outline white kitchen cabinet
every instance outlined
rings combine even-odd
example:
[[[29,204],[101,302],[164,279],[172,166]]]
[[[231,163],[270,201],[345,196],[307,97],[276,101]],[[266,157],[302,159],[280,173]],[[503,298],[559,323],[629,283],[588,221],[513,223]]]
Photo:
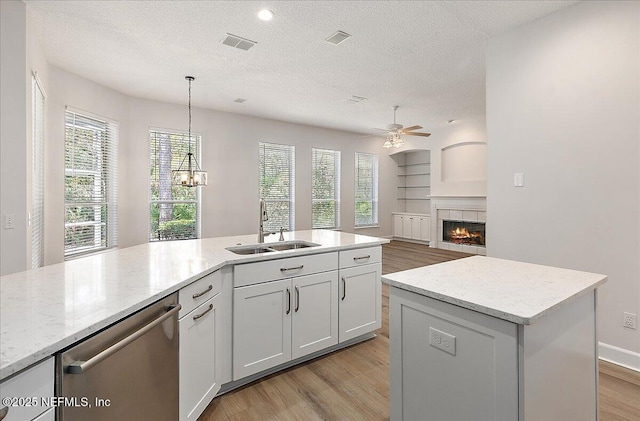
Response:
[[[430,216],[422,214],[413,214],[404,213],[400,214],[394,214],[394,237],[403,239],[416,240],[417,242],[430,241],[431,228],[430,225]]]
[[[217,271],[180,290],[179,297],[181,303],[185,303],[189,309],[189,304],[206,294],[215,293],[188,313],[179,318],[180,345],[179,398],[179,412],[181,421],[195,421],[201,414],[220,389],[221,383],[227,380],[222,373],[224,364],[229,364],[224,361],[225,353],[223,345],[224,336],[224,307],[223,302],[226,297],[222,292],[222,278],[221,271]]]
[[[291,360],[291,279],[276,281],[266,282],[234,289],[233,349],[233,379],[236,380]]]
[[[15,375],[4,380],[0,384],[0,397],[3,398],[0,409],[8,408],[7,414],[2,421],[18,421],[33,420],[49,411],[53,414],[54,410],[51,406],[40,406],[43,402],[42,398],[50,398],[54,396],[54,358],[52,357],[34,365]],[[4,401],[4,398],[13,398],[11,405],[7,405]]]
[[[391,286],[390,293],[390,421],[427,419],[446,421],[497,420],[532,421],[539,420],[595,421],[597,417],[597,342],[595,334],[595,292],[591,291],[531,324],[519,324]]]
[[[339,341],[342,342],[373,331],[381,327],[381,263],[373,263],[364,265],[340,269],[339,296]]]
[[[316,274],[240,287],[234,290],[234,340],[233,379],[237,380],[331,346],[338,342],[337,270]]]
[[[33,420],[34,421],[55,421],[55,409],[51,408]],[[6,418],[5,420],[1,420],[3,421],[7,420]]]
[[[431,239],[431,221],[430,217],[426,216],[421,216],[423,217],[419,217],[420,225],[420,235],[419,239],[423,241],[430,241]]]
[[[403,224],[402,226],[403,219],[403,215],[393,215],[394,219],[394,223],[393,227],[394,231],[394,237],[403,237]]]

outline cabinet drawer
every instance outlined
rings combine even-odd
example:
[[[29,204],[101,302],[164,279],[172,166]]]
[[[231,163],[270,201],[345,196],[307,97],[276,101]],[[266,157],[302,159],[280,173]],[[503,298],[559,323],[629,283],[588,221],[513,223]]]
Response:
[[[3,421],[31,420],[47,410],[50,407],[39,406],[42,402],[39,398],[50,398],[54,396],[54,359],[50,358],[0,383],[0,394],[2,398],[16,398],[15,405],[11,405],[6,416]],[[35,398],[36,402],[24,402],[25,397],[31,400]],[[3,403],[0,408],[7,406]],[[31,404],[36,406],[25,406]]]
[[[382,252],[380,246],[366,248],[342,251],[339,252],[339,269],[381,262]]]
[[[234,266],[234,286],[238,287],[250,285],[273,280],[282,279],[334,270],[338,264],[338,252],[328,253],[309,255],[297,257],[238,265]]]
[[[179,290],[179,303],[183,306],[179,313],[179,318],[181,318],[190,312],[198,306],[219,293],[221,291],[222,281],[220,272],[219,270],[202,278]]]

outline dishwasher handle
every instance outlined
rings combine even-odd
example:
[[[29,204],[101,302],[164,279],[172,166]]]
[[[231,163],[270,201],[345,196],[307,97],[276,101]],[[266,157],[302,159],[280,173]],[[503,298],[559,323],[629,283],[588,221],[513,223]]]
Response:
[[[68,365],[66,372],[70,374],[82,374],[94,366],[115,353],[119,350],[125,347],[151,330],[176,314],[181,310],[182,307],[179,303],[174,305],[168,306],[168,310],[167,312],[128,336],[94,356],[86,361],[76,361]]]

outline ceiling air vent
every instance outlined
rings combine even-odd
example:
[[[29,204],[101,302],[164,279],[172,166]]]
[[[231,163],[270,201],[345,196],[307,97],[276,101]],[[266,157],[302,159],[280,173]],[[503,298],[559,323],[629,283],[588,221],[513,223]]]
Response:
[[[327,42],[334,45],[337,45],[343,42],[347,39],[351,37],[351,35],[346,33],[342,31],[338,31],[325,40]]]
[[[232,34],[227,33],[225,37],[221,42],[226,45],[237,48],[243,50],[248,50],[256,44],[258,43]]]
[[[367,99],[368,98],[359,96],[353,95],[351,97],[344,100],[344,101],[355,104],[367,100]]]

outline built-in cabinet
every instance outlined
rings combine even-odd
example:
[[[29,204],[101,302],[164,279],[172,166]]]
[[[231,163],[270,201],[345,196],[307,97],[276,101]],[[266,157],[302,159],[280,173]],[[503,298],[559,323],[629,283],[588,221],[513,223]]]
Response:
[[[179,360],[180,364],[179,377],[179,412],[181,421],[195,421],[219,391],[222,383],[230,381],[230,361],[231,357],[230,348],[231,333],[229,325],[230,321],[230,309],[226,302],[230,299],[230,280],[226,275],[231,271],[222,268],[179,290],[179,301],[182,306],[179,316],[180,348]]]
[[[54,359],[51,357],[4,380],[0,384],[0,396],[2,400],[0,407],[0,414],[5,413],[4,417],[0,417],[4,421],[26,421],[30,420],[47,421],[54,421],[55,413],[51,399],[54,395]]]
[[[425,419],[425,414],[433,420],[590,420],[595,421],[597,417],[597,342],[595,338],[595,293],[591,292],[531,325],[522,325],[394,287],[390,287],[390,421]]]
[[[374,331],[381,327],[381,246],[238,265],[234,268],[233,377],[235,381],[324,350]]]
[[[427,242],[431,240],[431,224],[429,215],[402,213],[393,213],[393,230],[395,238],[415,240],[423,242]]]
[[[376,247],[340,252],[339,324],[339,341],[343,342],[380,328],[381,320],[381,247]]]

